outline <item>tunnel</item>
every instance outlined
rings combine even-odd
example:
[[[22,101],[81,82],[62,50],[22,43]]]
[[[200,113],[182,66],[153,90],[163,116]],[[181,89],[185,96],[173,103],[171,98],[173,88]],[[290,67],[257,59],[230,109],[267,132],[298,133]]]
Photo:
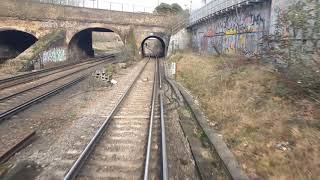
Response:
[[[146,38],[145,38],[142,43],[141,45],[142,57],[158,57],[160,58],[165,57],[165,53],[166,49],[164,40],[161,38],[157,36],[150,36]]]
[[[12,59],[16,57],[27,49],[35,43],[38,39],[33,35],[22,31],[14,30],[2,30],[4,31],[0,31],[0,63],[2,63],[9,59]]]
[[[93,44],[93,40],[92,36],[93,32],[113,32],[112,30],[104,28],[90,28],[83,30],[74,35],[71,40],[68,47],[69,60],[80,60],[82,59],[94,57],[95,53],[94,54]]]

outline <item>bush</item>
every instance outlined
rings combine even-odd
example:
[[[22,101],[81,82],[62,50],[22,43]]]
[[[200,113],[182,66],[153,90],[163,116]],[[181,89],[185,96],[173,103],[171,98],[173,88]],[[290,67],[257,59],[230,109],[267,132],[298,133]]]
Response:
[[[265,39],[269,47],[267,49],[266,55],[272,59],[277,66],[278,71],[282,73],[286,79],[296,83],[306,91],[310,95],[316,95],[320,93],[320,44],[319,40],[320,36],[320,5],[317,0],[309,0],[301,1],[292,2],[292,3],[287,10],[277,10],[278,16],[275,33]]]
[[[135,57],[134,48],[133,49],[131,45],[125,45],[122,49],[120,53],[118,54],[117,54],[116,58],[118,59],[122,62],[127,62],[134,61]]]

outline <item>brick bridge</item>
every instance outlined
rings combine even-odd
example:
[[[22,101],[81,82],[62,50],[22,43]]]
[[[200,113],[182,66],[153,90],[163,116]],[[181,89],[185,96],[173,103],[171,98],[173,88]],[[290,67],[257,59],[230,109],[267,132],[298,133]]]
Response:
[[[0,61],[6,60],[6,64],[15,65],[19,70],[24,67],[36,58],[41,57],[41,53],[46,53],[51,52],[56,56],[63,60],[70,59],[92,55],[92,32],[113,32],[117,33],[125,44],[131,43],[136,47],[136,51],[142,54],[142,43],[150,37],[154,37],[160,40],[165,47],[165,52],[169,43],[170,35],[166,33],[169,26],[168,17],[164,16],[142,13],[134,13],[83,8],[30,2],[25,0],[2,0],[0,8]],[[19,54],[16,58],[12,54]]]

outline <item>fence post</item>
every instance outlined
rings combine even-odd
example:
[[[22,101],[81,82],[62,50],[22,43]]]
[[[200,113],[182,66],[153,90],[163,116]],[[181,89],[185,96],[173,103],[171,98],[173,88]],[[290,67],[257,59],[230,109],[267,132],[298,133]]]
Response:
[[[124,9],[124,7],[123,2],[122,4],[122,13]]]
[[[133,12],[135,12],[135,6],[133,4]]]
[[[111,11],[112,3],[112,2],[110,2],[110,9]]]

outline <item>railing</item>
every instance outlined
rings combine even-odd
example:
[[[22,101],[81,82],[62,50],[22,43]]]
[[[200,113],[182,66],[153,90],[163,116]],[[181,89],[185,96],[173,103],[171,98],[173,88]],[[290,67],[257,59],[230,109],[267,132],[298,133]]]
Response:
[[[107,0],[31,0],[29,1],[44,3],[61,5],[70,6],[81,7],[99,9],[110,10],[126,12],[137,12],[142,13],[140,12],[148,13],[152,13],[154,9],[154,7],[137,5],[133,4],[119,3],[115,2],[111,2]]]
[[[178,22],[178,23],[171,27],[171,31],[170,34],[173,35],[177,33],[182,29],[186,27],[187,27],[188,23],[188,19],[180,19],[182,20]]]
[[[176,34],[178,32],[182,29],[187,27],[189,22],[189,15],[185,14],[181,14],[183,15],[178,15],[170,19],[174,19],[171,26],[170,25],[169,31],[168,33],[172,35]]]
[[[213,0],[210,2],[205,6],[191,13],[190,20],[189,18],[190,24],[188,25],[192,25],[195,23],[199,20],[206,17],[224,10],[226,10],[229,8],[233,8],[237,6],[240,6],[244,4],[248,4],[253,1],[259,1],[257,0]]]

